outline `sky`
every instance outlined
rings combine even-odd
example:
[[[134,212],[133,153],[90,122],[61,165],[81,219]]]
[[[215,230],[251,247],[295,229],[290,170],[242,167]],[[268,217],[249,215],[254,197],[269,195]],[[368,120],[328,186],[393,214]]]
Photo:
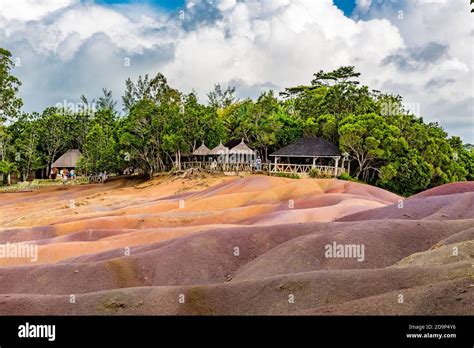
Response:
[[[287,87],[310,83],[313,73],[322,70],[328,71],[344,65],[354,65],[361,74],[360,81],[371,88],[403,96],[406,107],[429,122],[437,122],[451,135],[460,136],[466,142],[474,143],[473,16],[470,12],[469,1],[459,0],[94,0],[0,0],[0,46],[12,51],[15,66],[13,73],[23,82],[19,93],[25,102],[24,112],[41,111],[46,107],[61,104],[79,103],[82,94],[90,99],[99,97],[104,87],[112,90],[115,98],[120,102],[126,78],[138,79],[138,75],[164,73],[170,85],[185,92],[195,91],[202,102],[206,102],[206,95],[216,83],[236,86],[238,98],[256,98],[264,90],[272,89],[278,92]]]

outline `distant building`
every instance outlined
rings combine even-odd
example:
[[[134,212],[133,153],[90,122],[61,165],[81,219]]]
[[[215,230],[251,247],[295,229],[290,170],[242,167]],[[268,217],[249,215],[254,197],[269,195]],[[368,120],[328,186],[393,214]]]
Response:
[[[69,150],[60,157],[53,163],[52,168],[57,168],[58,170],[65,169],[71,170],[76,168],[78,162],[81,155],[80,151],[76,149],[73,149]]]
[[[225,144],[221,143],[212,149],[208,149],[204,143],[191,154],[196,159],[192,162],[184,163],[185,169],[196,167],[203,169],[209,169],[213,171],[234,172],[239,172],[266,171],[269,173],[281,173],[302,175],[306,175],[319,172],[323,177],[332,176],[336,177],[343,172],[349,172],[344,167],[344,163],[347,162],[347,156],[341,154],[337,146],[329,141],[316,137],[307,137],[299,139],[293,143],[278,150],[269,156],[274,158],[273,163],[263,162],[258,155],[257,151],[252,149],[242,140],[232,140]]]
[[[341,158],[341,153],[336,145],[324,139],[317,137],[305,137],[299,139],[293,143],[269,155],[275,159],[273,165],[275,172],[286,171],[287,167],[285,164],[292,165],[291,171],[303,170],[306,171],[309,166],[314,168],[318,167],[326,169],[330,169],[334,176],[336,176],[343,169],[339,167],[339,162]]]
[[[228,162],[229,148],[223,145],[222,142],[221,143],[209,151],[209,155],[213,157],[212,158],[216,159],[220,162]]]
[[[236,140],[229,141],[225,146],[221,143],[208,152],[208,155],[213,156],[218,162],[229,163],[252,163],[256,158],[256,152],[245,144],[244,139],[240,141]]]
[[[192,154],[192,156],[198,156],[204,158],[209,155],[210,151],[210,149],[205,146],[204,141],[201,146],[196,149]]]
[[[230,149],[229,153],[230,157],[229,161],[232,163],[252,163],[255,161],[256,157],[256,152],[249,147],[245,144],[244,139],[242,139],[240,143]]]

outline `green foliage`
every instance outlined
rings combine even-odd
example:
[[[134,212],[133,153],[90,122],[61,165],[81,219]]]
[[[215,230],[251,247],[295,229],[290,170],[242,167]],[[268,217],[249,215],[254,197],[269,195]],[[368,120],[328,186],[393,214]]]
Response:
[[[378,185],[382,187],[405,196],[409,196],[426,188],[428,185],[433,172],[432,168],[416,151],[411,150],[408,157],[398,158],[395,162],[391,162],[385,166],[381,167],[378,181]]]
[[[216,110],[222,108],[228,107],[235,102],[235,87],[228,86],[226,90],[223,91],[220,84],[216,84],[214,87],[214,90],[208,93],[208,100],[210,107]]]
[[[300,179],[299,175],[294,173],[272,173],[272,176],[288,178],[293,179]]]
[[[22,114],[18,119],[10,128],[10,131],[14,140],[12,149],[15,154],[13,159],[16,167],[21,174],[23,181],[27,179],[30,171],[42,167],[41,154],[38,150],[40,139],[40,128],[38,125],[38,114]]]
[[[68,150],[74,133],[73,128],[72,119],[67,112],[68,111],[58,109],[53,107],[51,107],[44,110],[38,122],[39,131],[41,142],[40,140],[39,148],[42,153],[47,165],[51,166],[56,159],[63,153]]]
[[[0,48],[0,125],[9,117],[15,117],[18,115],[19,111],[23,104],[22,100],[16,96],[21,83],[17,78],[12,75],[10,71],[13,69],[14,65],[11,59],[11,54],[7,49]]]
[[[0,161],[0,174],[8,174],[12,172],[17,172],[17,168],[16,168],[15,164],[7,161]]]
[[[430,187],[450,182],[474,179],[474,151],[472,145],[465,144],[457,137],[451,137],[436,123],[425,123],[422,119],[410,114],[402,107],[402,97],[371,90],[357,81],[360,75],[351,65],[332,71],[315,73],[309,86],[288,87],[278,99],[272,91],[263,92],[257,100],[236,100],[234,87],[222,88],[218,83],[208,95],[208,106],[201,103],[194,92],[185,94],[171,87],[161,72],[151,78],[147,75],[139,77],[136,82],[127,78],[122,99],[125,115],[119,117],[115,111],[116,103],[110,90],[104,88],[102,96],[95,103],[98,109],[77,111],[53,107],[46,108],[41,114],[22,115],[19,111],[23,101],[15,96],[21,83],[10,74],[13,65],[10,52],[0,48],[0,178],[18,169],[25,178],[32,169],[49,166],[68,149],[79,149],[83,155],[80,160],[80,167],[86,172],[120,172],[127,167],[139,168],[151,177],[156,173],[179,166],[182,155],[193,151],[204,142],[209,148],[231,140],[243,139],[258,152],[264,162],[270,153],[293,142],[301,136],[316,136],[331,141],[348,154],[352,172],[338,176],[343,180],[360,180],[407,196]],[[324,173],[312,169],[309,177],[324,177]],[[299,178],[296,174],[277,173],[277,176]],[[7,127],[2,124],[7,116],[14,121]],[[88,99],[82,95],[81,100],[88,105]]]
[[[81,158],[79,159],[78,168],[84,172],[89,173],[97,173],[105,171],[109,172],[115,172],[119,170],[119,164],[122,162],[118,156],[118,145],[114,137],[114,135],[110,126],[102,126],[98,123],[91,127],[86,137]]]
[[[338,179],[348,181],[356,181],[355,179],[350,176],[347,172],[342,172],[338,177]]]
[[[318,168],[313,168],[308,172],[308,176],[311,178],[319,178],[324,179],[333,178],[333,176],[327,172],[319,170]]]
[[[310,178],[321,178],[323,177],[322,173],[319,169],[315,168],[312,168],[309,172],[308,174]]]
[[[143,170],[151,176],[156,172],[161,170],[164,165],[162,155],[163,147],[164,125],[159,119],[161,114],[163,113],[157,105],[151,101],[144,99],[133,106],[129,117],[123,122],[119,137],[120,143]]]

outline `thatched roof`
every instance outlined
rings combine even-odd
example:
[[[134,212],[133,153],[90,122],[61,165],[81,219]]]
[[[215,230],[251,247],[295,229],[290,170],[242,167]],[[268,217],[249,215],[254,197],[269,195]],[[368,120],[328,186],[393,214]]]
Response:
[[[210,150],[209,154],[211,155],[215,155],[228,154],[229,150],[227,147],[225,147],[221,142],[220,144],[211,150]]]
[[[52,167],[55,168],[75,168],[79,159],[81,155],[80,151],[76,149],[72,149],[70,150],[69,150],[65,153],[53,163]]]
[[[233,147],[230,151],[229,153],[232,154],[247,154],[251,155],[255,153],[254,152],[251,148],[246,145],[243,139],[242,140],[238,145]]]
[[[210,149],[206,147],[204,143],[192,153],[192,155],[199,156],[205,156],[209,154],[210,150]]]
[[[312,138],[300,138],[295,142],[285,147],[284,147],[273,153],[269,156],[277,156],[300,157],[326,157],[341,156],[339,149],[336,145],[328,141],[318,137]]]

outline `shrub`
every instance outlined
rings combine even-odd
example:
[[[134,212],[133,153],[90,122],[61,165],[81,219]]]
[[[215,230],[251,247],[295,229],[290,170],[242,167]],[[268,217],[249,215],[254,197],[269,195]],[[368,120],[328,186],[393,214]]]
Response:
[[[316,168],[312,168],[309,172],[308,174],[310,178],[321,178],[322,176],[322,174],[320,170]]]
[[[329,178],[333,178],[333,175],[325,171],[322,171],[316,168],[312,168],[308,173],[309,177],[312,178],[321,178],[325,179]]]
[[[290,173],[275,173],[275,176],[279,177],[283,177],[293,179],[298,179],[300,178],[298,174]]]
[[[352,178],[348,173],[344,172],[342,172],[338,177],[338,179],[343,180],[350,181],[354,181],[356,180]]]

